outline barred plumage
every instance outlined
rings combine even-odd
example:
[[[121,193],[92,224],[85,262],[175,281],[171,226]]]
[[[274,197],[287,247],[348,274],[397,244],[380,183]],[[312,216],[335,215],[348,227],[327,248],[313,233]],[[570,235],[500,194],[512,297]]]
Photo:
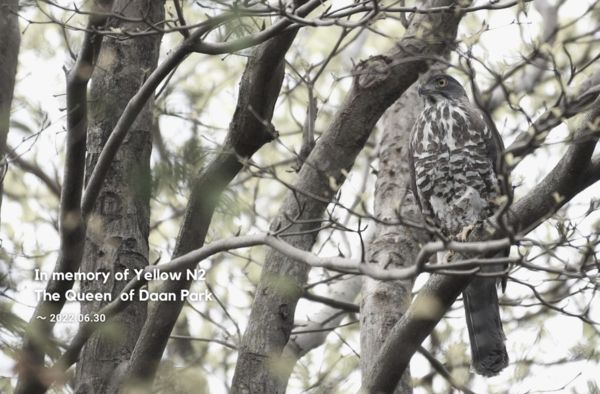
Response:
[[[414,126],[410,137],[409,158],[411,166],[412,188],[426,221],[437,227],[449,238],[456,238],[468,227],[486,219],[494,213],[497,199],[500,195],[496,170],[496,161],[503,149],[502,141],[493,128],[489,127],[480,112],[471,105],[462,86],[449,75],[435,75],[418,90],[425,99],[426,106]],[[508,361],[499,311],[495,278],[476,278],[463,293],[474,367],[477,373],[487,376],[495,375],[507,365]]]

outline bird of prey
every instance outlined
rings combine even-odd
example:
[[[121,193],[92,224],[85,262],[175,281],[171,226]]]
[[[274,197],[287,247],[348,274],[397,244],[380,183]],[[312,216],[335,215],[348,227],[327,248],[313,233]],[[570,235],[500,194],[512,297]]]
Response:
[[[409,148],[409,159],[413,192],[426,222],[436,227],[446,238],[462,240],[469,229],[493,215],[498,206],[500,192],[496,163],[503,149],[502,141],[495,128],[489,125],[479,110],[470,103],[465,91],[458,81],[448,75],[440,74],[432,77],[418,89],[425,102],[425,107],[412,129]],[[501,323],[496,286],[498,279],[493,277],[476,277],[463,293],[466,317],[470,341],[473,367],[478,374],[486,376],[497,375],[509,362],[504,342],[505,338]]]

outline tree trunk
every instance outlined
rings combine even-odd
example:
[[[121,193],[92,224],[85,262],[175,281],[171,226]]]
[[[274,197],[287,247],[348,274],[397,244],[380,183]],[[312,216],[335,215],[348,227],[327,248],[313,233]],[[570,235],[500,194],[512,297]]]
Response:
[[[386,113],[383,118],[383,129],[379,151],[379,168],[375,191],[375,215],[379,220],[389,223],[399,222],[400,217],[412,221],[420,221],[421,216],[410,187],[410,173],[408,159],[408,144],[410,132],[422,108],[422,104],[417,94],[417,83],[414,83]],[[361,368],[363,377],[370,370],[389,331],[405,312],[410,304],[414,280],[397,280],[383,282],[364,276],[361,307]],[[405,267],[412,265],[420,248],[419,244],[426,240],[426,233],[407,226],[377,223],[374,235],[367,249],[367,263],[385,266]],[[412,390],[408,369],[394,392],[398,394],[411,394]]]
[[[4,0],[0,7],[0,45],[0,211],[1,211],[3,188],[3,180],[7,169],[6,154],[6,145],[9,128],[10,112],[14,89],[18,60],[18,56],[20,45],[20,36],[17,13],[18,11],[18,0]]]
[[[100,192],[88,228],[81,271],[109,272],[107,284],[97,281],[82,282],[81,293],[111,292],[114,299],[127,282],[115,280],[115,273],[142,268],[148,264],[149,202],[151,187],[150,162],[153,99],[149,99],[117,154]],[[143,83],[146,77],[157,65],[162,34],[124,39],[105,38],[93,77],[90,93],[90,121],[88,131],[88,154],[86,162],[86,175],[91,173],[103,147],[127,103]],[[76,393],[96,393],[115,392],[117,378],[115,372],[120,364],[128,360],[133,349],[146,316],[146,304],[138,301],[131,303],[107,328],[92,336],[83,349],[77,366]],[[115,1],[113,10],[129,18],[144,18],[157,24],[164,19],[164,0]],[[109,26],[129,31],[146,27],[146,23],[131,23],[115,20]],[[98,310],[105,302],[82,302],[81,312],[84,316]]]

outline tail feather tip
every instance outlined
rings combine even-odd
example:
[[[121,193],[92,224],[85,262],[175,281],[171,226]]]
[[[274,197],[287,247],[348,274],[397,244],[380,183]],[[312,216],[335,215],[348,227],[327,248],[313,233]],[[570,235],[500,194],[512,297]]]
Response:
[[[473,366],[477,374],[488,377],[495,376],[499,374],[502,370],[508,366],[508,356],[506,352],[500,352],[498,353],[489,355],[486,357],[476,361]]]

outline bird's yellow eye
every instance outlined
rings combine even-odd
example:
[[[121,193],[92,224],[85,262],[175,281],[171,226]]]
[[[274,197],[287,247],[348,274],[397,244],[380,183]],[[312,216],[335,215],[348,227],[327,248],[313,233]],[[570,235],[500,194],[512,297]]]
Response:
[[[441,79],[436,80],[436,86],[439,88],[443,88],[447,86],[447,80],[443,78],[439,78]]]

